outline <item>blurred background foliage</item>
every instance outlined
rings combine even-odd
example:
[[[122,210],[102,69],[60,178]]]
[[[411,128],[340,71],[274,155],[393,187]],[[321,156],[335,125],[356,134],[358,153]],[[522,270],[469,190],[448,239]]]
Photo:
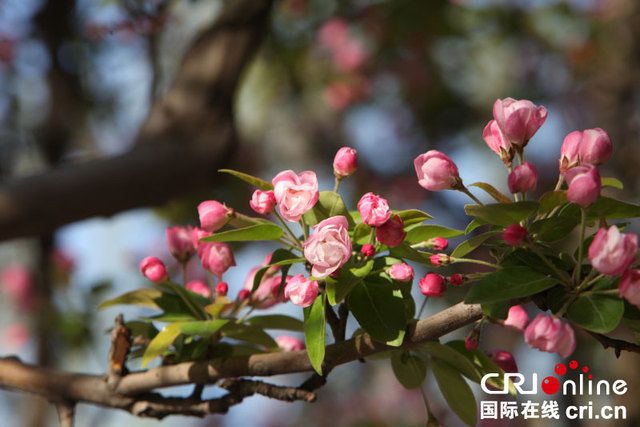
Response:
[[[556,182],[560,143],[569,131],[602,126],[615,143],[613,159],[601,168],[603,176],[613,176],[625,182],[625,190],[615,196],[637,202],[640,176],[638,133],[640,126],[640,4],[635,0],[282,0],[276,3],[258,56],[244,73],[236,104],[236,123],[240,138],[232,167],[269,179],[282,169],[315,170],[324,189],[332,187],[332,158],[339,147],[347,145],[358,150],[360,170],[342,186],[352,207],[363,192],[372,191],[389,199],[393,208],[419,207],[432,214],[445,226],[465,227],[467,219],[460,207],[463,199],[452,193],[428,193],[417,185],[412,159],[431,148],[449,154],[457,163],[466,182],[486,180],[506,192],[506,172],[497,157],[486,148],[481,136],[496,98],[526,98],[549,109],[549,119],[527,147],[527,157],[540,171],[539,194]],[[130,148],[152,102],[166,93],[186,48],[196,35],[211,23],[229,0],[1,0],[0,5],[0,178],[5,182],[65,164],[121,153]],[[183,198],[154,211],[97,223],[93,220],[66,227],[54,235],[3,244],[0,253],[2,265],[27,265],[33,272],[39,296],[50,310],[38,316],[2,300],[3,353],[18,352],[28,360],[101,372],[106,350],[92,347],[110,323],[114,312],[95,320],[95,295],[108,280],[121,292],[141,285],[135,267],[142,256],[163,254],[163,228],[168,224],[196,223],[195,204],[212,197],[248,214],[251,188],[227,178],[212,184],[211,191],[194,194],[186,187]],[[425,415],[420,396],[397,387],[388,369],[366,369],[360,366],[341,371],[316,404],[241,405],[227,417],[210,417],[204,424],[221,425],[417,425]],[[531,359],[541,354],[521,347],[521,336],[493,333],[490,326],[480,346],[514,351],[523,371],[541,366]],[[604,369],[610,355],[583,344],[575,357],[615,378],[638,360],[629,357]],[[0,409],[10,421],[43,426],[48,418],[25,408],[9,416],[9,408],[24,397],[2,392]],[[51,276],[51,252],[66,249],[77,261],[60,287],[60,276]],[[91,410],[85,419],[117,424],[124,416]],[[11,341],[7,328],[19,323],[31,330],[23,340]],[[446,425],[456,425],[441,401],[432,408]],[[248,250],[244,256],[249,267],[260,263],[264,255]],[[232,294],[240,288],[245,268],[232,283]],[[544,355],[545,369],[554,365],[554,356]]]

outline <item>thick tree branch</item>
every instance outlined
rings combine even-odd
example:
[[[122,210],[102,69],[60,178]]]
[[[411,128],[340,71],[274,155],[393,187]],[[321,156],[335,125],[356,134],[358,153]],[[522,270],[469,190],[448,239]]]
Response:
[[[626,351],[636,353],[640,353],[640,347],[639,345],[622,340],[608,337],[605,335],[589,331],[585,331],[588,333],[601,343],[604,349],[613,348],[615,353],[616,357],[619,357],[622,351]]]
[[[187,52],[174,83],[166,95],[154,104],[132,150],[120,156],[57,168],[43,174],[24,178],[0,187],[0,240],[49,232],[64,224],[98,215],[109,215],[132,208],[159,205],[189,190],[210,187],[216,180],[216,170],[224,165],[234,146],[235,136],[233,125],[232,100],[242,71],[259,46],[272,0],[238,0],[230,3],[216,23],[199,37]]]
[[[160,418],[172,414],[202,416],[208,413],[225,412],[228,407],[241,401],[245,392],[255,393],[266,390],[264,394],[274,397],[278,394],[306,399],[312,396],[306,393],[316,387],[301,387],[297,389],[284,388],[276,393],[273,385],[259,386],[254,385],[228,386],[234,390],[223,398],[210,401],[202,401],[197,398],[167,398],[150,392],[159,388],[188,384],[212,384],[224,378],[248,376],[268,376],[300,372],[309,372],[313,370],[305,351],[294,351],[262,354],[204,362],[190,362],[156,368],[123,376],[115,388],[109,385],[105,376],[70,373],[28,365],[15,358],[0,359],[0,387],[40,395],[55,403],[84,402],[128,411],[136,415]],[[409,328],[402,346],[407,347],[435,339],[477,320],[483,315],[479,306],[460,303],[419,322]],[[367,333],[327,347],[324,365],[327,369],[393,348],[374,341]]]

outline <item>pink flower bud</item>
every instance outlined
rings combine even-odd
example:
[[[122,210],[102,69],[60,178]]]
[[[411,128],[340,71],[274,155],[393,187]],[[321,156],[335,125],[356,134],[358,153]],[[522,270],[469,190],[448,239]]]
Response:
[[[566,172],[566,177],[568,185],[567,198],[570,201],[584,208],[595,202],[599,197],[601,189],[601,180],[600,175],[596,167],[590,164],[582,164],[584,165],[573,167]]]
[[[305,345],[303,341],[297,338],[291,336],[285,335],[280,335],[275,340],[279,347],[284,351],[296,351],[305,349]]]
[[[334,159],[333,164],[334,172],[335,176],[339,178],[343,178],[349,176],[355,172],[358,168],[358,164],[356,156],[356,150],[349,147],[341,147],[337,152]]]
[[[515,306],[511,306],[509,310],[507,319],[502,322],[504,326],[515,330],[523,332],[528,324],[529,322],[529,317],[527,313],[519,304]]]
[[[306,278],[301,274],[292,277],[288,280],[284,291],[286,299],[287,297],[292,303],[303,307],[307,307],[311,305],[317,297],[319,288],[318,286],[318,282]]]
[[[419,286],[422,294],[427,296],[438,297],[442,297],[446,289],[446,285],[445,281],[443,277],[437,274],[433,273],[427,273],[424,278],[419,281]]]
[[[213,232],[219,229],[227,223],[229,219],[233,214],[233,210],[229,209],[223,204],[214,200],[201,202],[198,206],[198,211],[200,220],[201,228],[209,232]]]
[[[201,259],[201,263],[204,268],[210,271],[217,277],[220,279],[224,273],[232,266],[236,265],[234,257],[231,248],[226,243],[216,242],[203,242],[198,249],[198,254]]]
[[[538,175],[534,166],[530,162],[525,162],[521,165],[515,167],[508,177],[508,185],[511,193],[523,193],[535,190],[537,185]]]
[[[495,350],[491,352],[490,351],[489,355],[493,362],[501,369],[506,373],[518,373],[518,368],[514,358],[512,354],[506,351],[500,350]]]
[[[382,225],[389,219],[392,214],[389,209],[389,206],[387,200],[370,192],[363,195],[357,205],[357,208],[361,215],[363,223],[373,227],[377,227]]]
[[[477,334],[471,333],[471,334],[465,337],[465,347],[466,349],[471,351],[476,349],[477,348],[479,344]]]
[[[444,253],[440,253],[432,255],[429,258],[431,263],[435,266],[442,266],[450,264],[451,262],[450,256]]]
[[[436,150],[431,150],[415,158],[414,165],[418,178],[419,185],[428,190],[433,191],[437,191],[447,189],[456,189],[462,187],[462,180],[460,179],[458,169],[454,162],[446,155]]]
[[[352,246],[348,233],[348,224],[347,219],[343,216],[333,216],[322,221],[313,227],[313,232],[309,238],[303,244],[305,258],[312,264],[312,275],[315,277],[326,277],[337,270],[348,261],[351,255]]]
[[[369,257],[371,257],[375,255],[375,249],[373,245],[369,244],[364,244],[361,249],[361,253],[366,256]]]
[[[582,135],[582,139],[579,148],[579,155],[581,163],[586,163],[594,165],[599,165],[604,163],[609,160],[612,154],[612,142],[607,132],[600,128],[583,130]]]
[[[243,302],[248,300],[249,299],[251,295],[251,291],[247,290],[248,289],[243,289],[239,291],[238,296],[237,298],[239,302]]]
[[[449,277],[449,283],[454,286],[459,286],[463,284],[465,280],[463,275],[461,274],[454,274]]]
[[[404,240],[407,234],[404,230],[404,222],[398,214],[392,216],[382,225],[376,229],[376,237],[377,241],[387,246],[392,247],[400,245]]]
[[[618,275],[623,273],[630,265],[633,261],[638,247],[638,238],[636,234],[622,234],[617,227],[612,225],[609,229],[601,228],[596,235],[589,248],[589,258],[593,267],[599,272],[609,275]]]
[[[620,282],[619,287],[619,294],[621,298],[625,298],[628,302],[640,308],[640,270],[636,269],[631,270],[627,270],[624,274]]]
[[[187,289],[193,292],[201,295],[207,298],[211,298],[211,289],[204,282],[197,280],[188,283],[185,287]]]
[[[388,272],[392,279],[403,282],[411,282],[414,277],[414,271],[412,267],[404,263],[396,263],[391,266]]]
[[[503,239],[507,245],[512,246],[519,246],[525,243],[527,239],[528,235],[528,231],[523,227],[517,224],[507,226],[502,235]]]
[[[527,327],[524,333],[525,341],[529,346],[547,352],[556,353],[566,358],[574,352],[576,346],[575,335],[573,330],[570,325],[562,322],[561,320],[549,315],[539,314]]]
[[[283,218],[291,222],[297,222],[303,214],[312,209],[319,197],[318,184],[316,174],[311,171],[305,171],[297,175],[292,170],[286,170],[276,175],[272,182],[274,186],[274,191],[275,197],[280,208],[280,212]]]
[[[179,226],[166,228],[167,245],[170,252],[179,262],[184,263],[188,261],[193,256],[196,251],[192,238],[192,231],[188,230],[187,228]]]
[[[575,131],[568,134],[564,140],[561,149],[561,155],[559,161],[559,168],[562,175],[569,169],[580,164],[579,154],[579,150],[583,135],[581,131]]]
[[[483,139],[492,151],[494,151],[502,160],[507,165],[511,165],[515,152],[509,141],[505,137],[497,122],[495,120],[491,120],[484,129],[483,134]]]
[[[161,283],[167,279],[168,277],[165,266],[161,260],[156,257],[149,256],[145,258],[141,261],[140,268],[142,275],[155,283]]]
[[[207,237],[213,234],[202,229],[194,226],[191,230],[191,237],[193,246],[200,257],[201,250],[202,247],[207,245],[209,242],[201,242],[200,239]]]
[[[545,121],[547,116],[547,110],[542,106],[538,107],[528,100],[517,100],[510,98],[506,98],[503,100],[497,99],[494,104],[493,109],[494,120],[495,119],[507,140],[514,146],[524,148],[532,137]]]
[[[441,252],[447,249],[448,245],[448,241],[442,237],[434,237],[436,238],[429,239],[426,243],[426,247],[433,249],[439,252]]]
[[[226,296],[228,292],[228,284],[225,282],[220,282],[216,285],[215,290],[218,296]]]
[[[278,270],[272,271],[268,270],[262,278],[258,288],[252,293],[255,276],[260,267],[254,267],[249,272],[245,280],[243,288],[249,292],[250,292],[250,304],[257,308],[264,309],[269,308],[280,302],[285,302],[287,299],[285,295],[284,290],[278,294],[282,280],[282,275],[274,276]],[[285,279],[285,287],[287,282]]]
[[[349,38],[349,27],[347,21],[341,18],[333,18],[326,21],[319,30],[318,35],[318,41],[321,46],[329,50],[332,50],[337,48]]]
[[[11,299],[13,303],[18,305],[23,311],[30,311],[34,309],[36,305],[36,295],[34,285],[34,279],[32,273],[25,267],[21,265],[12,265],[4,268],[0,276],[0,280],[3,292]]]
[[[253,194],[251,199],[249,203],[252,209],[256,212],[260,214],[267,214],[272,212],[275,207],[276,203],[276,199],[273,191],[269,190],[269,191],[256,190]]]

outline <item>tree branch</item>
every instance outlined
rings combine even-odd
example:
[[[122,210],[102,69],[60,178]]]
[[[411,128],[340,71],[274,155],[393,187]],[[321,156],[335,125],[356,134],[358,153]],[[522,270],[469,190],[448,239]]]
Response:
[[[585,330],[588,333],[601,343],[604,349],[613,348],[616,356],[618,358],[622,351],[634,352],[635,353],[640,353],[640,347],[639,345],[622,340],[608,337],[602,334],[597,333]]]

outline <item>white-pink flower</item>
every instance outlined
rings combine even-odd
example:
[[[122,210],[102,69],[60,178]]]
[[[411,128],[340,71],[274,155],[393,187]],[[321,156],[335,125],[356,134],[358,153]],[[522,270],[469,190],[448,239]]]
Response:
[[[288,298],[292,303],[303,307],[307,307],[311,305],[317,297],[319,289],[318,282],[304,277],[301,273],[288,279],[286,285],[284,292],[286,298]]]
[[[284,351],[292,351],[303,350],[305,349],[305,345],[303,341],[297,338],[287,335],[280,335],[275,340],[279,347]]]
[[[229,219],[233,214],[233,211],[220,202],[213,200],[201,202],[198,206],[198,210],[201,226],[205,231],[213,232],[219,229],[226,224]]]
[[[303,245],[305,258],[312,264],[312,275],[315,277],[324,277],[329,275],[338,269],[347,262],[351,255],[352,247],[348,232],[348,220],[343,216],[333,216],[322,221],[313,227],[314,232],[312,234]]]
[[[627,270],[624,274],[620,282],[619,287],[619,293],[620,297],[624,298],[630,303],[640,308],[640,270],[636,269],[631,270]]]
[[[411,282],[414,277],[414,271],[412,267],[407,264],[403,263],[397,263],[392,265],[388,271],[389,274],[392,279],[403,282]]]
[[[295,222],[299,221],[302,215],[313,208],[319,197],[318,184],[316,174],[311,171],[304,171],[297,175],[291,170],[286,170],[276,175],[272,182],[274,186],[274,194],[280,209],[281,216],[288,221]]]
[[[263,191],[258,189],[253,193],[252,198],[249,203],[252,209],[256,212],[260,214],[267,214],[273,211],[276,204],[276,200],[274,192],[270,190],[268,191]]]
[[[623,273],[633,261],[638,247],[638,239],[637,235],[632,233],[628,234],[620,233],[619,229],[613,224],[609,229],[601,228],[596,235],[589,248],[588,254],[592,265],[598,272],[610,275],[618,275]]]
[[[507,140],[514,146],[523,148],[540,127],[545,121],[547,116],[547,110],[542,106],[537,106],[528,100],[517,100],[510,98],[506,98],[503,100],[497,99],[494,104],[493,109],[494,120],[495,119]]]
[[[462,182],[459,176],[458,168],[452,160],[443,153],[436,150],[431,150],[422,154],[414,159],[414,166],[417,174],[419,185],[428,190],[433,191],[438,191],[446,189],[454,189],[461,186]]]
[[[503,323],[504,326],[518,331],[524,331],[529,323],[529,317],[526,311],[519,305],[514,305],[509,310],[507,319]]]
[[[363,223],[373,227],[377,227],[382,225],[392,216],[387,200],[371,192],[368,192],[362,196],[357,205],[357,209],[361,215]]]
[[[571,326],[552,316],[540,314],[528,325],[524,332],[525,342],[530,346],[546,352],[557,353],[566,358],[574,352],[576,346],[575,335]]]

